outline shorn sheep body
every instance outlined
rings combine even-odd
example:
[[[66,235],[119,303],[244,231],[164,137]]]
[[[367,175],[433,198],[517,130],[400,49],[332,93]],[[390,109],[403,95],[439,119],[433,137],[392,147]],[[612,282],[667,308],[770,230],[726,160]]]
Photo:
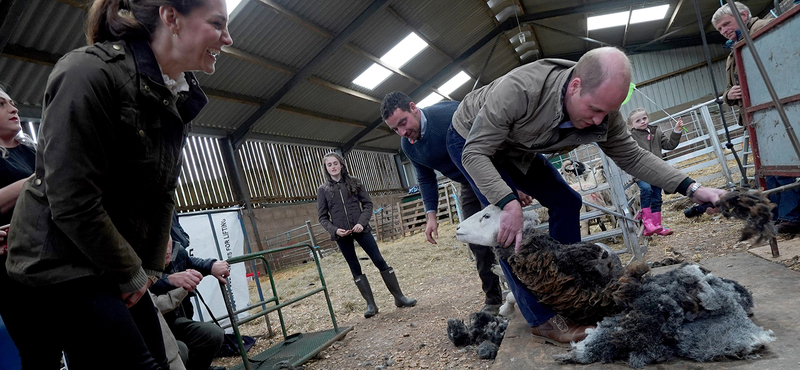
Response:
[[[498,258],[506,260],[516,276],[540,301],[559,313],[577,322],[597,324],[597,329],[588,330],[587,339],[575,344],[570,352],[555,357],[561,362],[575,363],[626,361],[630,366],[638,368],[651,363],[665,361],[677,356],[703,361],[711,361],[723,358],[749,358],[766,344],[775,340],[773,333],[755,325],[747,316],[753,306],[752,296],[744,287],[734,281],[716,277],[696,264],[685,264],[664,274],[650,276],[646,263],[635,261],[623,269],[615,255],[601,246],[587,243],[564,245],[534,230],[535,221],[527,217],[523,227],[523,244],[519,251],[508,248],[495,248]],[[500,208],[490,206],[461,223],[456,233],[458,240],[492,246],[500,226]]]
[[[523,231],[523,247],[517,253],[513,253],[513,248],[496,248],[495,251],[500,259],[507,261],[515,275],[530,291],[534,293],[539,301],[549,306],[555,311],[579,323],[593,324],[606,317],[617,313],[619,309],[614,300],[616,295],[622,294],[648,270],[645,264],[636,264],[625,272],[616,254],[607,247],[591,243],[579,243],[571,245],[562,245],[547,235],[535,231],[536,213],[525,212],[525,221]],[[500,220],[500,209],[495,206],[490,206],[461,223],[456,233],[459,240],[466,242],[484,245],[494,245]]]

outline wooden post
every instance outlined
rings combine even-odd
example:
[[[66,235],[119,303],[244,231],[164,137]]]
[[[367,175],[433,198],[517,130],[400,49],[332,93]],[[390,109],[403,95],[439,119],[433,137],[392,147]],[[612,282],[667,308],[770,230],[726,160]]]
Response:
[[[447,207],[447,213],[450,223],[453,224],[453,220],[449,195],[448,187],[446,184],[444,187]]]
[[[397,202],[398,212],[398,216],[400,220],[400,228],[401,228],[400,232],[400,236],[403,237],[405,236],[405,223],[404,223],[402,207],[400,202]]]

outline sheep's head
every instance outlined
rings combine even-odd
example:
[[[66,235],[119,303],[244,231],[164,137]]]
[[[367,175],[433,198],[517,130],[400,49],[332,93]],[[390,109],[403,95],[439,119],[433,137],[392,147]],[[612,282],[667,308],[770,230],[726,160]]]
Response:
[[[494,205],[490,205],[460,223],[456,231],[456,236],[458,240],[466,243],[488,246],[496,246],[497,235],[500,228],[501,214],[501,209]],[[523,230],[538,224],[538,214],[533,211],[523,212]]]

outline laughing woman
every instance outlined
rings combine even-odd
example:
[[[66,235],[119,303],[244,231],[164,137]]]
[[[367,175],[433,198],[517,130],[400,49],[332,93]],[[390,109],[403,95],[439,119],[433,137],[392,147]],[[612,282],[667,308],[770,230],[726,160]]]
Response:
[[[72,369],[168,369],[156,312],[146,290],[162,274],[182,150],[192,120],[208,101],[191,71],[214,73],[216,58],[223,46],[233,43],[227,29],[227,14],[225,0],[95,0],[87,16],[87,38],[90,45],[70,52],[57,63],[49,77],[45,93],[34,176],[23,185],[11,224],[7,266],[9,276],[24,287],[13,300],[27,310],[27,316],[5,319],[26,321],[30,331],[39,334],[42,360],[50,360],[53,354],[65,349]],[[58,368],[49,363],[29,367],[47,369]],[[58,306],[58,316],[49,311]]]
[[[367,318],[374,316],[378,311],[368,280],[362,272],[354,247],[354,241],[357,241],[379,270],[388,289],[393,296],[396,307],[413,307],[418,301],[404,297],[393,269],[385,262],[370,231],[369,222],[372,215],[372,202],[364,186],[358,179],[350,177],[342,157],[333,151],[323,157],[326,182],[318,188],[317,195],[319,222],[331,235],[331,239],[336,242],[349,267],[355,282],[362,296],[367,301],[367,309],[363,315]]]

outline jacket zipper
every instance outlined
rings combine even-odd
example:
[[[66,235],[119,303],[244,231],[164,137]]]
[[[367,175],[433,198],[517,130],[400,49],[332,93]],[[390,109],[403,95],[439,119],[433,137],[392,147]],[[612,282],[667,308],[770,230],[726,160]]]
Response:
[[[350,225],[349,218],[346,208],[346,204],[344,200],[343,195],[341,191],[341,186],[339,186],[339,191],[340,197],[342,201],[346,219],[349,228],[352,229],[352,226]]]

